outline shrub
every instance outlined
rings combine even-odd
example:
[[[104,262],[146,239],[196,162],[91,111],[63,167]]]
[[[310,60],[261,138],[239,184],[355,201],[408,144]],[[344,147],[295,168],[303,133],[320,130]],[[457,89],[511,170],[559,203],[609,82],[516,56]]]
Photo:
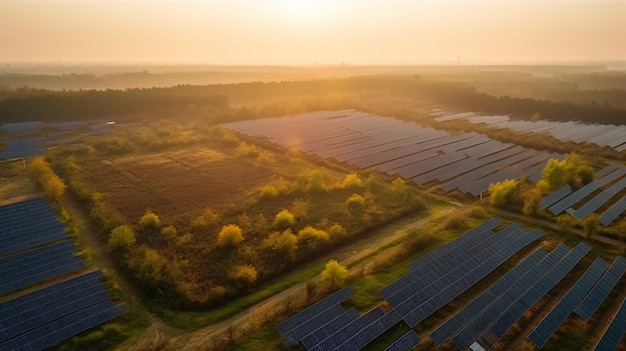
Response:
[[[244,240],[241,228],[235,224],[224,225],[218,236],[218,240],[217,242],[219,246],[224,247],[234,247],[240,244]]]
[[[164,239],[169,240],[175,239],[178,235],[178,233],[176,229],[173,225],[168,225],[170,226],[164,227],[161,229],[161,233]]]
[[[112,250],[117,251],[126,252],[135,245],[136,241],[135,233],[131,227],[127,225],[122,225],[114,228],[110,233],[108,243]]]
[[[256,282],[258,274],[256,268],[251,265],[236,265],[232,270],[229,275],[230,278],[236,281],[244,284],[251,288]]]
[[[295,222],[295,219],[293,215],[288,210],[284,209],[277,214],[275,218],[275,223],[279,228],[284,229],[293,226]]]
[[[158,228],[162,225],[161,224],[159,217],[153,212],[149,209],[147,209],[146,212],[141,218],[139,223],[142,228]]]

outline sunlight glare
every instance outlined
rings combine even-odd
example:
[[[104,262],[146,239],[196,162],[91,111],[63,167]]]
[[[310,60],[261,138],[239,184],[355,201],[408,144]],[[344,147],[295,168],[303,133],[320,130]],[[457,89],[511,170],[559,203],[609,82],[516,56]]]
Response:
[[[286,6],[288,14],[293,20],[300,21],[311,21],[318,17],[321,9],[319,0],[288,0]]]

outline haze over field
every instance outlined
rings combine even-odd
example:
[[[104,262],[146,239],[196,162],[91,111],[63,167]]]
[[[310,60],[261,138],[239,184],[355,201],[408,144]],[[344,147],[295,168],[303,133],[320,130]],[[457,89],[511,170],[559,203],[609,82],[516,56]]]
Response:
[[[455,63],[459,55],[463,63],[510,63],[626,60],[626,2],[620,0],[602,1],[592,0],[574,1],[554,0],[532,1],[396,0],[290,0],[158,1],[106,1],[100,0],[68,1],[49,0],[45,1],[0,1],[0,63],[32,62],[95,63],[192,63],[232,65],[253,64],[382,64]]]

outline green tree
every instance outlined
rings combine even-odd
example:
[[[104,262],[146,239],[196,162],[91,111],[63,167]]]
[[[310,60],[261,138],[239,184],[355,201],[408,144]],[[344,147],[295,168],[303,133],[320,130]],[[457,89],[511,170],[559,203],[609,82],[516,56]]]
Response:
[[[342,182],[342,187],[347,189],[348,188],[358,188],[362,186],[363,182],[357,174],[353,172],[353,173],[348,174],[344,179],[343,184]]]
[[[490,203],[494,206],[502,206],[514,202],[518,197],[521,183],[517,180],[506,180],[496,183],[492,183],[489,187],[490,199]]]
[[[346,281],[348,277],[348,269],[339,264],[335,259],[329,260],[321,274],[322,279],[329,284],[332,289],[340,288],[345,286]]]
[[[293,226],[295,223],[295,219],[294,215],[287,210],[283,209],[276,215],[275,219],[275,223],[278,228],[283,229]]]
[[[139,224],[140,224],[141,228],[158,228],[161,226],[161,222],[158,216],[154,212],[149,209],[147,209],[145,214],[141,217]]]
[[[244,240],[242,230],[238,225],[234,224],[224,225],[218,236],[218,241],[217,239],[218,246],[225,247],[235,247],[241,243]]]
[[[251,265],[236,265],[232,270],[229,275],[230,278],[240,283],[247,285],[248,287],[252,287],[256,283],[258,274],[256,268]]]
[[[305,188],[307,192],[321,192],[326,191],[325,178],[324,173],[320,170],[313,170],[309,175],[307,179],[306,188]]]
[[[296,253],[298,245],[298,238],[292,232],[290,228],[282,232],[274,232],[270,234],[268,238],[264,240],[264,246],[270,250],[274,255],[282,260],[282,259],[286,258],[290,261],[294,261],[296,257]]]
[[[126,252],[134,246],[136,242],[136,238],[135,233],[131,227],[127,225],[120,225],[122,226],[115,227],[110,233],[108,242],[111,249],[115,251]]]
[[[590,239],[598,230],[600,226],[599,220],[599,216],[594,213],[590,215],[583,221],[583,229],[588,239]]]
[[[307,248],[311,250],[315,250],[321,247],[325,243],[330,239],[328,233],[323,230],[317,229],[310,226],[307,226],[298,232],[298,242],[299,246]]]

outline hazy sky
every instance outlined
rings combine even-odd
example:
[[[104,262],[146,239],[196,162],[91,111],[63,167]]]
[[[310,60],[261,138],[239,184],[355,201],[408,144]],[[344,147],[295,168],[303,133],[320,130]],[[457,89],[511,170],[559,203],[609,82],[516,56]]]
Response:
[[[318,63],[381,64],[442,63],[454,62],[459,54],[463,62],[518,62],[604,60],[626,60],[626,0],[546,0],[536,1],[506,0],[479,1],[475,0],[303,0],[115,1],[93,0],[68,1],[50,0],[0,0],[0,62],[125,62],[148,63],[263,64],[313,64]]]

